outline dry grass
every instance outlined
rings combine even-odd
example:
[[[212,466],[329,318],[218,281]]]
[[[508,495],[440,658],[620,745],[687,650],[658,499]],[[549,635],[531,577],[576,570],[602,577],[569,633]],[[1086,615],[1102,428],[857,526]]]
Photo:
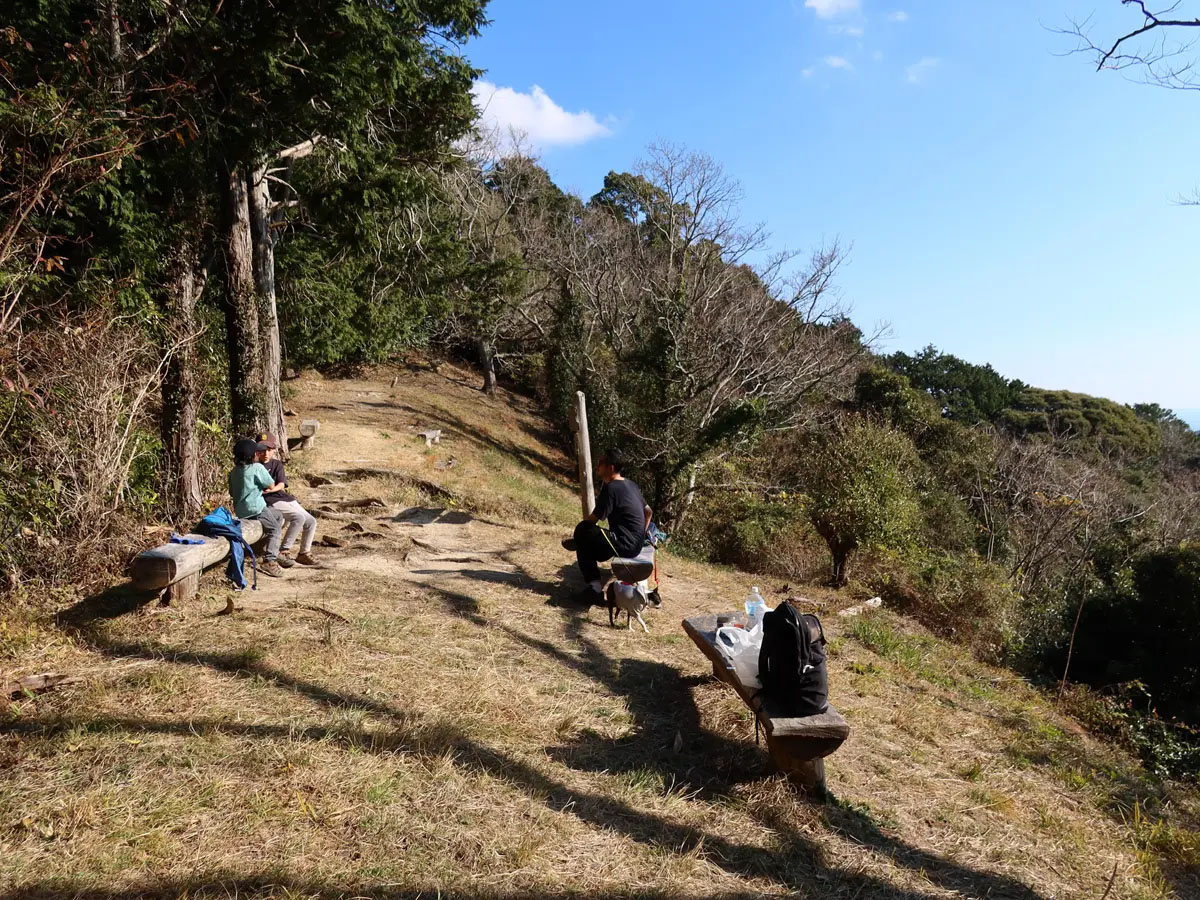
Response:
[[[650,616],[651,635],[609,628],[603,612],[574,610],[562,601],[575,586],[556,538],[577,513],[566,459],[541,443],[542,422],[515,397],[489,401],[451,377],[425,373],[343,382],[301,379],[290,404],[323,420],[318,446],[292,467],[297,475],[367,467],[399,471],[299,492],[308,504],[380,495],[389,507],[359,515],[360,532],[326,519],[321,531],[346,537],[346,548],[323,551],[324,568],[299,570],[238,596],[239,612],[219,617],[226,591],[209,575],[200,598],[183,608],[134,608],[116,592],[79,604],[60,629],[14,616],[0,638],[5,671],[88,670],[86,683],[13,704],[0,723],[0,882],[7,896],[454,896],[469,897],[631,896],[982,897],[1003,898],[1100,897],[1115,869],[1111,897],[1183,896],[1195,883],[1156,864],[1151,845],[1180,846],[1178,839],[1116,814],[1123,795],[1143,814],[1149,787],[1137,781],[1131,764],[1081,735],[1030,688],[885,614],[847,623],[830,615],[832,699],[852,723],[855,734],[827,766],[835,803],[807,805],[767,769],[745,706],[706,674],[706,663],[677,626],[682,616],[735,607],[753,580],[748,575],[670,558],[664,562],[664,609]],[[431,501],[413,477],[443,484],[464,512],[396,520],[402,509]],[[430,424],[446,429],[445,444],[431,452],[410,432]],[[327,607],[349,621],[347,625],[299,605]],[[818,610],[834,598],[817,592]]]

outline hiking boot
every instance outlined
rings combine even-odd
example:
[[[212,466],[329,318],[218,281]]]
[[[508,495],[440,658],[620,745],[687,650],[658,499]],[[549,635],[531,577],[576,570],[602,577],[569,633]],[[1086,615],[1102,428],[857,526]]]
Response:
[[[282,554],[276,558],[275,562],[277,562],[279,566],[285,569],[292,567],[297,563],[289,557]]]
[[[566,551],[574,552],[577,548],[577,541],[573,538],[566,538],[561,541],[561,545]]]
[[[299,552],[296,557],[295,562],[305,566],[314,566],[318,564],[316,560],[307,552]]]
[[[259,568],[259,572],[272,577],[281,577],[283,574],[283,569],[277,561],[264,562]]]
[[[604,599],[602,592],[588,585],[570,596],[573,602],[582,606],[592,606],[603,605]]]

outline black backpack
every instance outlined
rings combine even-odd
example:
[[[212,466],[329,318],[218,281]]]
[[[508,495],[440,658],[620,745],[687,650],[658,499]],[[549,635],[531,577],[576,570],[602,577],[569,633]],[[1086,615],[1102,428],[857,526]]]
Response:
[[[762,625],[763,632],[759,658],[759,677],[765,694],[778,702],[796,717],[821,714],[828,709],[828,686],[826,641],[819,621],[815,615],[799,614],[789,603],[785,602],[763,616]],[[817,627],[817,640],[810,639],[810,622]]]

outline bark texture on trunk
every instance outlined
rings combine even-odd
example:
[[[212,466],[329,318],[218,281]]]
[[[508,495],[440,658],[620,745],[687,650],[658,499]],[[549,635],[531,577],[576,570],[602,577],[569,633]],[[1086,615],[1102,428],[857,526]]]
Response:
[[[199,511],[202,505],[199,450],[197,439],[198,385],[195,344],[200,332],[196,319],[196,306],[205,284],[194,246],[185,240],[177,249],[177,267],[169,283],[166,304],[171,342],[175,345],[165,372],[162,388],[163,403],[162,432],[170,508],[173,514],[187,518]]]
[[[267,420],[259,321],[247,185],[247,180],[242,170],[236,166],[225,174],[226,231],[225,262],[226,293],[225,306],[230,377],[230,396],[234,435],[238,439],[266,430]]]
[[[497,385],[496,380],[494,352],[491,342],[485,338],[480,338],[477,343],[479,359],[484,375],[483,391],[490,396],[495,394]]]
[[[286,426],[281,395],[282,351],[276,299],[274,272],[274,238],[271,228],[271,200],[265,163],[250,172],[247,188],[254,277],[258,301],[258,321],[260,332],[266,429],[279,438],[279,451],[282,457],[287,457]]]
[[[826,522],[820,521],[814,523],[815,530],[825,541],[831,554],[832,564],[832,577],[831,582],[834,587],[844,587],[848,580],[848,570],[850,557],[858,545],[855,540],[845,538],[831,525]]]
[[[107,0],[99,6],[100,16],[105,25],[105,35],[107,39],[109,55],[116,69],[113,75],[113,93],[119,101],[123,101],[126,93],[126,80],[124,68],[124,55],[121,16],[119,0]],[[121,108],[118,115],[125,116],[125,110]]]
[[[695,489],[698,478],[699,466],[694,464],[689,466],[688,485],[687,490],[681,499],[676,512],[671,519],[671,531],[677,531],[682,528],[686,520],[688,512],[695,498]]]

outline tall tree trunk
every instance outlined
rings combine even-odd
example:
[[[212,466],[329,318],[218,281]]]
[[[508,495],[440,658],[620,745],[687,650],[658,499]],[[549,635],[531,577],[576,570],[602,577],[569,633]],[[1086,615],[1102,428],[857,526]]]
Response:
[[[223,185],[226,213],[225,277],[226,281],[225,312],[226,317],[232,425],[235,437],[246,437],[267,429],[267,421],[257,297],[254,274],[253,253],[246,177],[239,167],[233,167],[225,173]]]
[[[169,283],[166,307],[171,339],[175,343],[165,373],[162,387],[163,403],[162,429],[169,500],[172,513],[181,517],[189,517],[201,509],[200,465],[197,435],[198,393],[195,344],[199,334],[195,313],[197,303],[204,288],[204,276],[200,269],[194,245],[185,239],[176,249],[177,268]]]
[[[479,360],[484,372],[484,392],[490,396],[496,393],[496,378],[494,353],[491,341],[484,337],[480,337],[477,342]]]
[[[848,581],[848,566],[851,549],[843,544],[839,543],[831,546],[832,560],[832,585],[837,588],[844,587]]]
[[[266,429],[279,437],[279,453],[286,458],[287,454],[286,428],[281,392],[282,356],[274,277],[274,237],[271,230],[271,201],[266,166],[264,162],[250,172],[247,188],[251,235],[253,246],[253,268],[257,292],[265,407]]]
[[[695,488],[698,478],[699,466],[694,464],[689,467],[688,487],[681,499],[677,511],[672,519],[671,528],[672,533],[683,528],[689,510],[695,498]]]
[[[113,89],[117,99],[123,102],[126,91],[126,80],[124,66],[124,51],[122,38],[119,0],[102,0],[99,11],[105,27],[104,31],[108,44],[108,49],[115,71],[113,78]],[[123,105],[118,114],[123,117],[125,113]]]

